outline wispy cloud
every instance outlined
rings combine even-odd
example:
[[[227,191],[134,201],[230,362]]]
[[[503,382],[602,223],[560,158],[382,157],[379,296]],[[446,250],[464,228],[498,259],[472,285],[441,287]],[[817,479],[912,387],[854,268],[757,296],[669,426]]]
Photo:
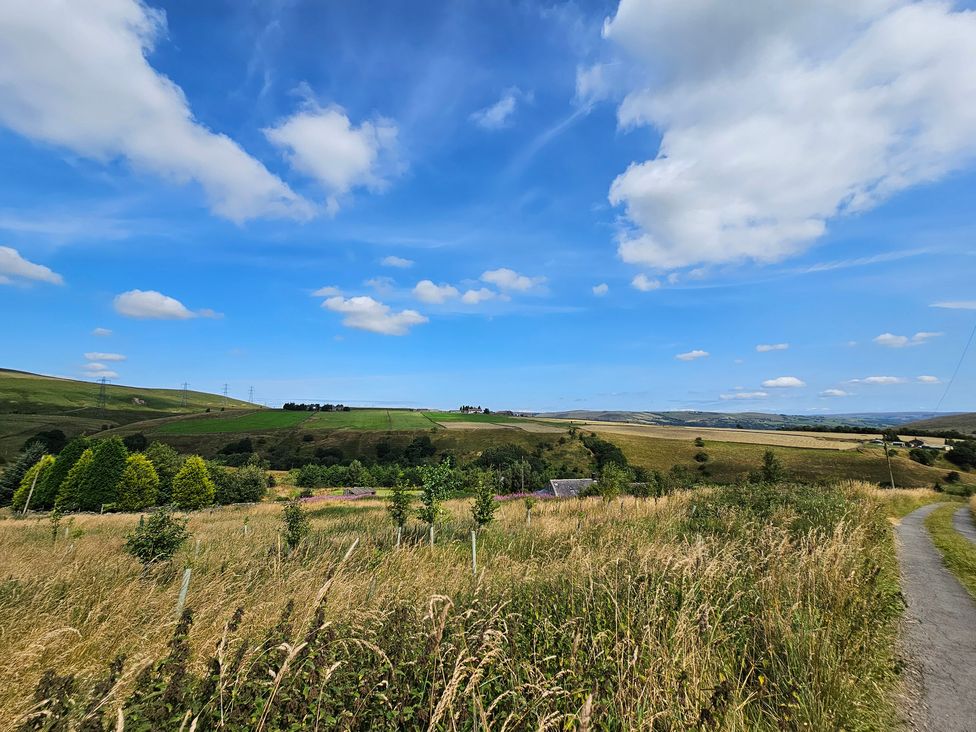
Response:
[[[696,349],[690,351],[678,354],[674,357],[678,360],[686,362],[708,357],[710,354],[706,350]]]
[[[930,307],[946,309],[973,310],[976,310],[976,300],[972,300],[966,301],[961,300],[957,301],[944,301],[933,303]]]
[[[898,335],[886,332],[872,339],[876,344],[892,348],[899,348],[922,345],[934,338],[942,336],[942,332],[918,332],[911,336]]]
[[[789,347],[789,343],[778,343],[776,344],[760,344],[755,347],[755,351],[762,353],[767,352],[787,350]]]
[[[760,384],[766,388],[798,388],[805,387],[806,383],[794,376],[783,376],[765,380]]]

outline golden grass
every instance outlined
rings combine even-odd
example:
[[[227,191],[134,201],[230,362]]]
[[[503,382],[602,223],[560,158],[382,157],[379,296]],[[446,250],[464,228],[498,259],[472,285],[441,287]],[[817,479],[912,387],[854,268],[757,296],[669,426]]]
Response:
[[[128,654],[128,677],[116,696],[128,689],[138,668],[163,655],[177,620],[175,610],[183,566],[193,567],[187,604],[196,612],[190,636],[193,669],[201,672],[236,606],[245,607],[244,631],[252,637],[275,623],[285,603],[294,597],[302,628],[312,620],[318,592],[354,541],[357,547],[328,590],[329,616],[352,618],[394,603],[432,609],[444,598],[476,597],[499,608],[522,589],[561,587],[571,605],[577,602],[581,663],[604,668],[613,690],[573,702],[576,710],[646,728],[654,718],[671,725],[693,725],[722,688],[731,701],[721,709],[723,730],[779,729],[783,724],[823,728],[874,719],[862,728],[884,729],[890,721],[887,687],[892,626],[862,627],[860,618],[888,612],[865,586],[887,576],[889,539],[871,518],[881,509],[867,486],[856,486],[857,495],[843,521],[826,534],[790,533],[791,509],[780,509],[766,526],[748,523],[744,534],[686,533],[691,504],[704,505],[713,489],[701,489],[654,503],[625,498],[607,507],[598,501],[540,502],[527,529],[521,501],[501,505],[496,522],[480,536],[478,580],[470,576],[469,501],[450,501],[433,550],[426,546],[422,526],[412,530],[402,551],[391,551],[394,534],[380,500],[340,503],[313,510],[313,536],[290,558],[278,551],[279,506],[267,504],[196,513],[189,519],[192,539],[173,565],[146,574],[122,550],[124,536],[138,521],[133,515],[74,516],[53,543],[46,519],[0,520],[0,638],[5,652],[0,674],[0,728],[7,729],[31,707],[31,691],[46,667],[91,680],[120,650]],[[572,658],[561,680],[541,671],[554,662],[526,651],[518,663],[536,667],[537,686],[565,706],[575,697]],[[454,717],[451,701],[462,686],[460,678],[440,686],[430,705],[446,720]],[[745,657],[730,650],[759,638],[771,644],[748,663],[763,665],[743,671]],[[587,625],[608,602],[618,607],[615,624],[600,629]],[[656,576],[673,588],[642,595],[636,580]],[[540,599],[530,619],[542,629],[549,620],[548,599]],[[569,725],[576,714],[543,708],[532,727],[547,715]],[[779,698],[793,698],[790,709],[777,707]],[[458,660],[456,674],[475,672]],[[685,600],[676,607],[672,593],[678,589]],[[717,517],[728,523],[737,513]]]

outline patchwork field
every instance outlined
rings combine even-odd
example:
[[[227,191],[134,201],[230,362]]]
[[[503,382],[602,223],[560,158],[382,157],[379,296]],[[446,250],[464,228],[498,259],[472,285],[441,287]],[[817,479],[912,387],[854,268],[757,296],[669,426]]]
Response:
[[[315,412],[305,426],[314,429],[380,430],[395,431],[436,429],[437,425],[425,415],[428,413],[403,410],[367,409],[354,409],[348,412]]]
[[[235,433],[264,432],[292,428],[309,419],[311,413],[279,410],[263,410],[236,416],[229,415],[187,419],[168,422],[155,427],[154,432],[161,434],[184,435],[215,433]]]

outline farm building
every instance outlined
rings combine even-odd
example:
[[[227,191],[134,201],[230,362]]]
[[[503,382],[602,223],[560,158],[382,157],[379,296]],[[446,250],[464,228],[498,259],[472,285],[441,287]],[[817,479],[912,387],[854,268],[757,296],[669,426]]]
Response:
[[[343,494],[346,496],[361,497],[376,496],[376,489],[367,487],[350,487],[344,489]]]
[[[578,497],[580,493],[596,482],[592,479],[588,478],[583,479],[551,479],[547,487],[540,491],[540,494],[558,498],[569,498]]]

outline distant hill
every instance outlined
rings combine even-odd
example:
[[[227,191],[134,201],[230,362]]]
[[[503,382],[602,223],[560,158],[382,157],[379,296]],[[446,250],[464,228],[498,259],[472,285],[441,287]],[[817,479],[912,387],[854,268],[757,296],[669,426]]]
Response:
[[[945,415],[928,412],[859,413],[830,415],[791,415],[756,412],[732,413],[681,411],[648,412],[626,411],[572,410],[563,412],[539,413],[532,416],[551,418],[591,421],[627,422],[656,425],[715,427],[754,429],[784,429],[794,427],[837,426],[845,425],[872,428],[892,427],[934,418],[949,418]]]
[[[941,415],[908,423],[906,427],[922,430],[956,430],[965,434],[976,434],[976,413],[960,413],[958,414]]]
[[[80,414],[97,409],[100,384],[48,376],[0,368],[0,414]],[[198,391],[186,391],[186,405],[182,405],[183,393],[180,389],[157,389],[107,384],[105,410],[112,411],[183,413],[198,412],[208,409],[231,408],[252,408],[256,406],[247,402]]]

